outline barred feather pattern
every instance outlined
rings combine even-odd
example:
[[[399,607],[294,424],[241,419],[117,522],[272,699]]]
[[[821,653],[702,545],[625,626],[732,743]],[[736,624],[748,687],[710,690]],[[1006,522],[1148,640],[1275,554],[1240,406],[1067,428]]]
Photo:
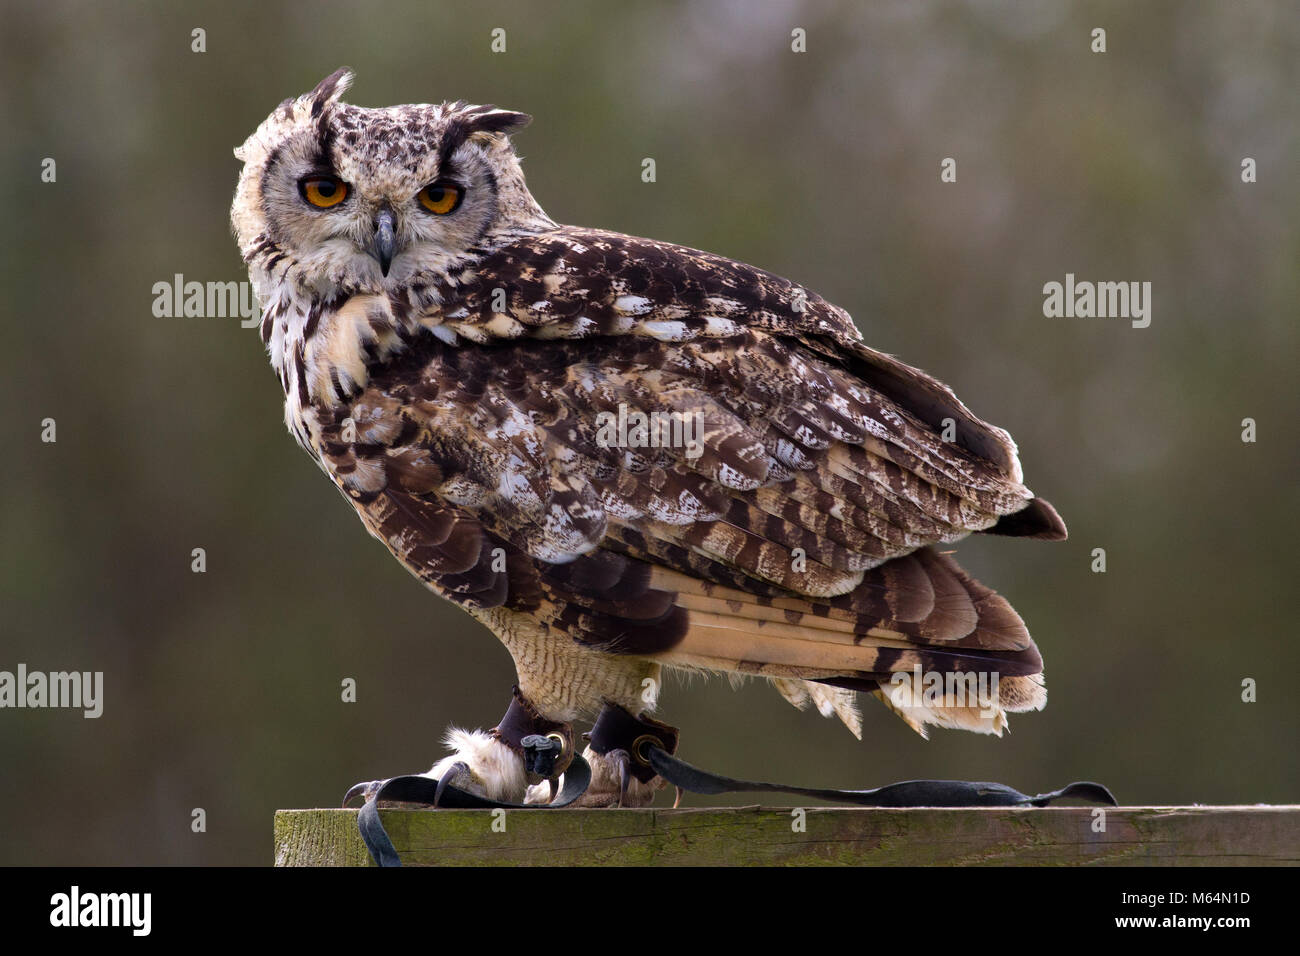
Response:
[[[1014,447],[1005,433],[976,419],[944,385],[865,346],[846,313],[778,277],[694,250],[593,230],[563,228],[513,240],[440,284],[415,283],[403,295],[355,296],[338,305],[322,303],[302,347],[303,389],[288,389],[289,413],[312,451],[380,540],[432,589],[474,612],[497,609],[531,617],[544,632],[607,655],[631,655],[681,667],[749,673],[773,678],[787,698],[808,700],[857,727],[848,689],[873,690],[899,670],[996,670],[1004,679],[1039,674],[1042,662],[1014,610],[930,546],[955,542],[1029,506]],[[626,412],[694,414],[702,424],[699,447],[617,447],[598,440],[598,414]],[[908,722],[945,723],[998,733],[1001,721],[948,720],[939,706]],[[1041,695],[1028,694],[1004,703],[1041,707]],[[943,441],[941,428],[956,423],[956,441]]]

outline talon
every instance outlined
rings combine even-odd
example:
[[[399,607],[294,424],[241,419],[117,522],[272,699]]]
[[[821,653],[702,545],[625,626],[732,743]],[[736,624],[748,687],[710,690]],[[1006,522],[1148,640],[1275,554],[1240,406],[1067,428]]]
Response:
[[[383,781],[375,780],[356,783],[347,792],[342,803],[344,809],[358,795],[362,796],[366,802],[369,800],[371,794],[377,790]]]
[[[585,735],[589,745],[584,756],[592,767],[592,783],[582,802],[586,807],[645,807],[652,804],[655,792],[666,786],[666,781],[656,773],[650,761],[653,748],[657,747],[669,754],[675,752],[679,735],[676,728],[647,716],[634,716],[623,707],[613,703],[606,703],[589,734]]]
[[[680,786],[675,786],[675,797],[672,809],[678,809],[684,792]]]
[[[449,784],[450,779],[454,776],[458,778],[462,773],[466,774],[470,774],[470,769],[464,761],[457,761],[441,775],[438,781],[433,803],[435,809],[439,807],[445,789]]]
[[[627,751],[619,749],[609,752],[608,757],[616,762],[619,768],[620,782],[619,796],[616,804],[616,808],[622,808],[625,804],[631,779],[630,756]]]

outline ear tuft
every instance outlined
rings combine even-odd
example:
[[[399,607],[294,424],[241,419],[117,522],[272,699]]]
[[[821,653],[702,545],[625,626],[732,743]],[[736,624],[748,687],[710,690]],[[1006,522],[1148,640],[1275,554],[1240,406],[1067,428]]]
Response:
[[[319,117],[327,105],[339,99],[350,86],[354,77],[352,70],[347,67],[341,67],[322,80],[304,99],[311,104],[311,114],[313,118]]]
[[[471,121],[472,128],[476,131],[483,131],[497,133],[509,133],[527,126],[532,120],[532,116],[525,113],[493,108],[489,108],[489,111],[474,117]]]

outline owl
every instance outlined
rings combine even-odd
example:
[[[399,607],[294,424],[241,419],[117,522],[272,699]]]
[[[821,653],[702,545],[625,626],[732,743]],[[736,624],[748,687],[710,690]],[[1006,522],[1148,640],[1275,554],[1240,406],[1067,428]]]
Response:
[[[1022,620],[1001,596],[969,577],[944,548],[974,532],[1058,540],[1067,532],[1055,510],[1024,487],[1016,446],[1006,432],[979,419],[936,379],[866,345],[848,313],[790,280],[726,258],[665,242],[555,223],[530,194],[509,136],[531,120],[526,114],[460,102],[365,109],[342,102],[352,74],[340,69],[303,96],[285,100],[234,153],[244,163],[232,209],[233,228],[263,311],[259,330],[284,393],[285,425],[381,543],[427,587],[480,621],[512,655],[519,676],[500,724],[489,731],[452,729],[430,775],[494,800],[546,800],[578,743],[573,724],[600,714],[586,754],[594,776],[586,806],[646,805],[662,785],[637,743],[647,737],[675,749],[677,731],[654,715],[667,672],[701,672],[764,679],[792,704],[837,717],[860,739],[859,693],[874,696],[923,736],[929,725],[1000,735],[1010,714],[1044,707],[1043,661]],[[552,739],[559,756],[549,773],[528,764],[521,741],[531,734]]]

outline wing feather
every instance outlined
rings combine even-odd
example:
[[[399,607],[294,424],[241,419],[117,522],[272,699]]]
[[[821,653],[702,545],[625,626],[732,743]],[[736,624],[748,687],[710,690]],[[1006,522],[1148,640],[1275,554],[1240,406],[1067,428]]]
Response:
[[[1064,536],[1059,516],[1024,487],[1014,445],[1007,433],[974,417],[946,385],[863,344],[848,314],[784,279],[704,252],[594,230],[564,229],[507,243],[449,283],[412,290],[410,301],[391,301],[386,312],[403,318],[387,336],[373,331],[384,310],[372,299],[338,313],[382,342],[382,349],[331,348],[348,361],[344,401],[314,403],[314,439],[322,463],[377,536],[430,587],[469,607],[506,607],[533,614],[543,627],[608,653],[640,654],[670,665],[756,674],[774,679],[787,698],[845,716],[844,688],[874,690],[899,670],[996,670],[1011,680],[1004,707],[1041,706],[1041,659],[1022,622],[1006,602],[931,547],[979,531],[1046,537]],[[610,416],[672,416],[699,423],[693,441],[630,446],[601,438]],[[1002,726],[940,707],[902,712],[910,724],[933,722],[995,730]],[[506,290],[506,315],[492,309],[493,290]],[[809,689],[806,680],[833,684],[842,689]],[[363,374],[356,365],[362,351],[371,357]]]

